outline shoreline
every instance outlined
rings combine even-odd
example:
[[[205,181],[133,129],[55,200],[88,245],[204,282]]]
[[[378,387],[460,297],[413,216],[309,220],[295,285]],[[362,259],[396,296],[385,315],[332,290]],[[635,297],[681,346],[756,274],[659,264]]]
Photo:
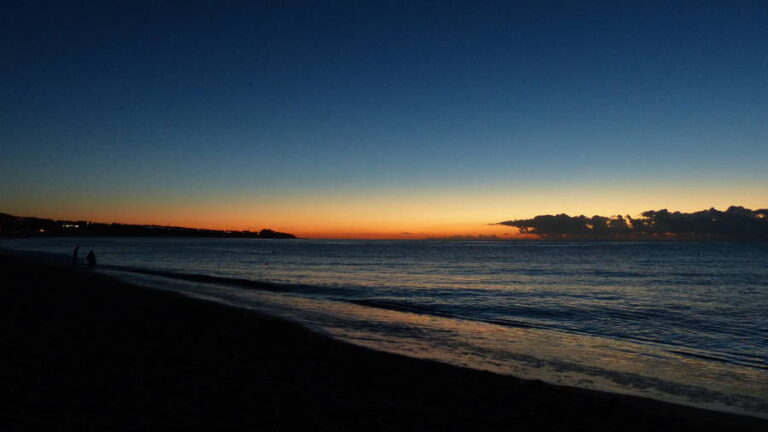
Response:
[[[33,254],[12,254],[0,249],[0,265],[5,279],[2,340],[9,349],[2,361],[8,401],[2,408],[10,423],[4,430],[27,430],[34,426],[71,430],[98,427],[108,430],[160,429],[293,430],[300,428],[318,430],[493,430],[512,427],[518,430],[558,429],[563,430],[766,430],[768,420],[701,409],[636,397],[553,385],[380,352],[330,339],[291,322],[250,311],[124,283],[108,276],[67,268],[65,259],[46,262]]]

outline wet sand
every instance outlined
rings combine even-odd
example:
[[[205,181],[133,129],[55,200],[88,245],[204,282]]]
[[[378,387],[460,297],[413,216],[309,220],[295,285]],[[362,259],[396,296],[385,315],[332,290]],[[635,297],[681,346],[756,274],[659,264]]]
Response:
[[[0,382],[0,430],[126,431],[130,430],[389,431],[541,430],[768,431],[767,420],[696,409],[639,398],[552,385],[373,351],[323,337],[292,323],[251,312],[126,284],[101,275],[27,257],[16,257],[0,251],[3,300],[0,304]]]

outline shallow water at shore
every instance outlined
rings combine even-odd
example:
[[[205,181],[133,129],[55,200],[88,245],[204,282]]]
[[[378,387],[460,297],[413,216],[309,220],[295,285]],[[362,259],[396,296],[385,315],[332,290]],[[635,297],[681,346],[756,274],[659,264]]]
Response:
[[[96,249],[100,263],[114,267],[108,271],[128,280],[286,317],[338,338],[377,349],[557,383],[639,395],[698,406],[768,416],[768,337],[768,269],[768,248],[765,244],[715,243],[510,243],[382,241],[287,241],[196,239],[68,239],[4,240],[0,246],[68,255],[77,240],[84,250]]]

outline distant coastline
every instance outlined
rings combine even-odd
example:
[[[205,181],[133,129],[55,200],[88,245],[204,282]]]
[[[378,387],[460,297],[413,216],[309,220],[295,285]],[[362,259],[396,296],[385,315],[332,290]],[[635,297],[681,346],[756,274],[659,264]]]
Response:
[[[723,212],[714,208],[688,213],[664,209],[644,211],[637,219],[629,215],[599,216],[572,216],[565,214],[539,215],[529,219],[517,219],[488,224],[516,228],[519,233],[500,236],[494,234],[438,236],[418,238],[418,240],[445,241],[575,241],[599,242],[608,241],[768,241],[768,208],[754,210],[739,206],[731,206]],[[76,221],[17,216],[0,212],[0,238],[81,236],[86,237],[187,237],[232,238],[296,239],[296,235],[266,228],[258,231],[240,230],[224,230],[143,224],[104,223],[81,220]]]
[[[220,238],[251,238],[274,239],[296,239],[296,235],[267,229],[263,229],[259,231],[246,231],[219,230],[155,225],[143,225],[112,223],[101,223],[86,221],[79,221],[57,220],[33,217],[23,217],[0,213],[0,238],[37,237],[68,236],[86,236],[90,237],[101,236],[128,237],[197,237]]]

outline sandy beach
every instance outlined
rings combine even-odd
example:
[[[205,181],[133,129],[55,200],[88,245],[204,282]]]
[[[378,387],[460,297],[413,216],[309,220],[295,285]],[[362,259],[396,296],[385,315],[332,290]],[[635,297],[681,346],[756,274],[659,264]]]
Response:
[[[0,252],[0,269],[3,275],[0,321],[2,401],[0,408],[1,430],[276,430],[360,431],[533,430],[768,431],[768,421],[674,405],[646,399],[551,385],[368,350],[321,336],[292,323],[251,312],[122,283],[96,273]]]

